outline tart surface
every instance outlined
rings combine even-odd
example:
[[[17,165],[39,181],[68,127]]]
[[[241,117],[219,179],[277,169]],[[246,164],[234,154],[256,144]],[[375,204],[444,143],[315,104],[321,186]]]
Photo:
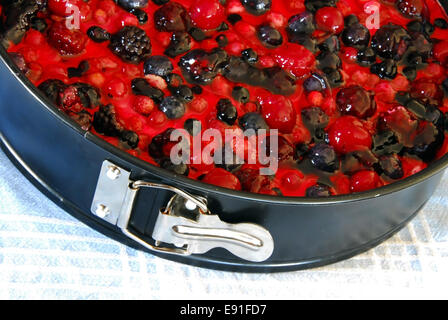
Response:
[[[377,1],[333,0],[177,0],[90,0],[4,1],[0,2],[2,42],[19,68],[50,100],[84,129],[89,130],[136,157],[181,175],[223,187],[271,195],[320,197],[367,191],[413,175],[447,153],[448,71],[448,21],[435,0],[389,0]],[[189,147],[210,128],[222,133],[223,141],[199,139],[201,148],[212,150],[209,157],[191,151],[188,164],[174,164],[169,155],[178,142],[169,139],[175,129],[184,129],[183,136]],[[243,136],[246,130],[254,130],[258,143],[277,156],[278,168],[267,176],[259,171],[268,165],[261,163],[251,135]],[[241,144],[224,137],[227,129],[243,139]],[[270,147],[272,136],[277,141],[278,151]],[[229,149],[232,157],[221,157]]]

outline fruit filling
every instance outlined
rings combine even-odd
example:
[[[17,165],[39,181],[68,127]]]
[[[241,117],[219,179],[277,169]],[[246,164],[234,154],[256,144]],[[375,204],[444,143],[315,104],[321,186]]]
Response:
[[[325,197],[361,192],[377,188],[416,174],[448,152],[448,20],[437,0],[78,0],[0,0],[0,40],[17,66],[48,99],[82,128],[90,131],[132,155],[177,174],[225,188],[278,196]],[[180,143],[189,150],[186,161],[178,163],[171,156]],[[264,155],[276,161],[275,171],[259,156],[263,148],[254,148],[254,143],[264,147]],[[223,134],[222,139],[205,137],[210,128]],[[230,139],[223,133],[229,131],[235,135]],[[198,146],[209,153],[194,152]]]

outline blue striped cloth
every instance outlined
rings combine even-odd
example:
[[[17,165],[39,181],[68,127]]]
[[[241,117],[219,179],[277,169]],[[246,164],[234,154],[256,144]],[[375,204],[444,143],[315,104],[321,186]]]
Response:
[[[29,183],[0,150],[0,299],[287,299],[382,298],[447,298],[446,290],[448,280],[448,175],[438,190],[416,219],[398,234],[383,244],[359,256],[333,265],[306,271],[271,274],[245,274],[215,271],[192,267],[164,260],[129,248],[105,237],[76,220],[47,199]]]

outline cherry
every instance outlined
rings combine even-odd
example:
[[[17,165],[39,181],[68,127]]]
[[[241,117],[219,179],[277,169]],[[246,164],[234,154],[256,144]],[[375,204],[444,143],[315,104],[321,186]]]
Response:
[[[196,27],[207,30],[214,29],[218,28],[221,24],[226,18],[226,14],[225,9],[218,0],[194,0],[189,10],[189,14],[191,19],[196,26]]]
[[[291,133],[296,123],[296,117],[297,115],[291,101],[287,98],[283,96],[275,95],[270,95],[259,100],[262,109],[262,113],[267,123],[271,129],[277,129],[283,133]]]
[[[336,102],[339,109],[341,113],[355,116],[359,118],[364,119],[371,116],[376,112],[377,106],[373,96],[369,93],[363,88],[357,85],[353,86],[347,87],[339,91],[336,98]]]
[[[372,144],[372,140],[371,136],[364,126],[362,122],[358,119],[352,116],[343,116],[335,121],[331,126],[328,132],[329,136],[330,143],[334,148],[337,152],[343,154],[360,150],[364,150],[370,148]]]
[[[79,0],[48,0],[48,7],[51,12],[61,17],[67,17],[71,15],[73,10],[79,9]]]
[[[379,181],[379,175],[374,171],[367,170],[363,170],[356,173],[351,177],[350,182],[350,191],[353,192],[361,192],[370,190],[378,187]]]
[[[343,31],[344,27],[344,17],[340,11],[336,8],[332,7],[324,7],[316,11],[315,18],[318,28],[324,31],[333,33],[337,34]]]
[[[216,168],[212,170],[212,171],[205,175],[205,176],[202,180],[203,182],[230,189],[237,190],[241,190],[241,184],[237,177],[231,173],[221,168]]]
[[[85,48],[87,37],[84,33],[79,30],[74,29],[72,30],[68,29],[63,22],[59,22],[53,24],[48,33],[48,40],[49,44],[59,51],[60,55],[71,55],[80,54]]]
[[[420,79],[412,83],[412,88],[411,93],[413,97],[423,100],[423,101],[428,99],[432,100],[433,99],[438,103],[442,103],[443,97],[444,99],[444,94],[439,85],[426,79]]]
[[[424,7],[423,0],[398,0],[396,3],[397,8],[405,17],[410,18],[417,18],[421,16]]]
[[[300,77],[310,72],[310,68],[314,66],[315,62],[315,58],[312,52],[305,48],[304,46],[293,43],[288,43],[277,49],[273,50],[274,52],[273,56],[275,61],[283,68],[293,73],[296,77]]]

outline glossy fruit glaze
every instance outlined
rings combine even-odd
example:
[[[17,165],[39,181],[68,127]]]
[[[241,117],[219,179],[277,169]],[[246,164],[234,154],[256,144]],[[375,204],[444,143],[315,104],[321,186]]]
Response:
[[[310,0],[210,0],[144,1],[80,0],[16,1],[24,6],[11,9],[10,1],[0,1],[3,43],[22,71],[67,114],[82,126],[129,153],[150,163],[204,182],[228,188],[272,195],[320,197],[360,192],[380,187],[419,172],[447,152],[446,125],[448,78],[448,31],[444,13],[435,0],[385,0],[379,1],[345,0],[314,1]],[[279,129],[279,169],[271,176],[258,175],[260,165],[207,164],[173,165],[167,157],[173,145],[167,138],[171,128],[190,129],[199,120],[203,130],[208,128],[241,130],[249,127]],[[367,4],[379,6],[380,31],[363,27],[372,15],[364,11]],[[73,19],[72,7],[79,9],[80,26],[71,30],[67,29],[67,19]],[[31,11],[21,26],[7,19],[21,10]],[[234,155],[245,160],[256,155],[244,153]]]

